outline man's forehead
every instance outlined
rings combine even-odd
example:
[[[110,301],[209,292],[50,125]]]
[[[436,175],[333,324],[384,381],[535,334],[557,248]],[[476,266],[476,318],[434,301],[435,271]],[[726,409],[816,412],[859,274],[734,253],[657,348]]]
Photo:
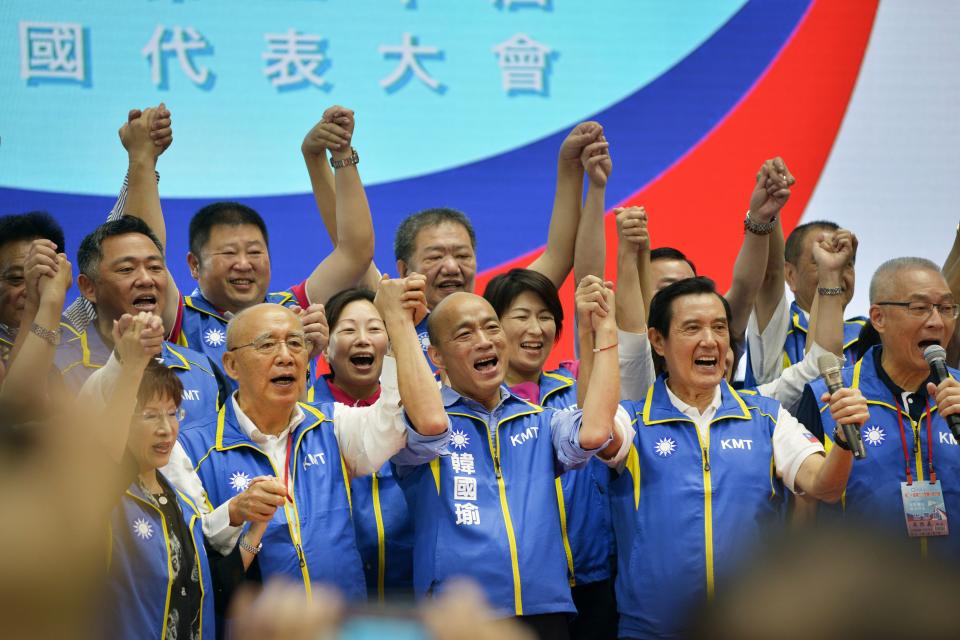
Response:
[[[419,230],[415,239],[415,250],[422,251],[432,247],[461,246],[471,247],[470,237],[465,227],[457,222],[445,221],[440,223],[423,228]]]
[[[259,227],[253,224],[216,224],[211,227],[208,243],[227,244],[246,244],[258,242],[262,244],[265,242],[263,234]]]
[[[22,266],[31,245],[31,240],[14,240],[16,241],[7,242],[0,246],[0,266],[7,267],[13,265]]]
[[[906,268],[895,272],[892,276],[893,289],[896,295],[910,297],[953,297],[950,289],[941,273],[930,269],[918,268]]]
[[[142,259],[162,258],[161,252],[148,236],[138,233],[129,233],[106,238],[101,245],[101,251],[106,262],[123,259],[137,258]]]
[[[680,323],[692,320],[709,319],[721,319],[726,320],[726,311],[718,295],[707,293],[683,295],[672,302],[672,314],[674,323]]]

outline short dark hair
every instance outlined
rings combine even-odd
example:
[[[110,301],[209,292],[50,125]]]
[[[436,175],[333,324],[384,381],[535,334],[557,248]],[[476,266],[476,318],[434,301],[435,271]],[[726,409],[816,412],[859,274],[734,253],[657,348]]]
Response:
[[[230,225],[234,226],[247,225],[256,226],[262,233],[265,244],[269,245],[269,239],[266,225],[262,217],[253,209],[238,202],[222,201],[207,205],[196,212],[191,219],[189,226],[189,250],[199,259],[202,250],[209,240],[212,228],[218,225]]]
[[[514,268],[508,272],[496,276],[489,281],[482,296],[491,304],[499,318],[503,315],[518,296],[528,291],[538,296],[544,303],[549,311],[553,315],[556,327],[556,337],[560,337],[563,321],[563,310],[558,291],[554,283],[548,278],[537,271],[521,268]]]
[[[687,263],[695,275],[697,274],[697,270],[694,264],[684,253],[677,249],[672,247],[658,247],[650,251],[650,261],[652,262],[658,260],[670,260],[683,261]]]
[[[329,329],[332,331],[338,321],[344,309],[353,302],[364,300],[374,303],[375,298],[375,294],[372,290],[362,287],[354,287],[339,291],[328,299],[324,307]]]
[[[123,216],[118,219],[103,223],[83,239],[77,252],[77,263],[79,271],[91,279],[95,278],[102,256],[102,243],[108,238],[133,233],[137,233],[147,236],[157,248],[162,257],[164,252],[161,242],[146,223],[139,218],[131,216]]]
[[[839,225],[831,221],[819,220],[809,222],[799,225],[793,229],[786,239],[784,247],[784,261],[796,266],[801,254],[804,241],[807,234],[810,230],[817,229],[823,229],[833,231],[839,230]]]
[[[183,387],[182,383],[174,370],[151,358],[146,366],[137,394],[137,406],[141,407],[156,397],[168,397],[173,400],[178,408],[182,405]]]
[[[11,242],[26,240],[32,240],[40,238],[49,240],[56,244],[58,252],[65,253],[65,239],[62,227],[49,213],[41,211],[33,211],[25,213],[8,215],[0,217],[0,247]]]
[[[432,208],[412,214],[403,220],[397,230],[394,242],[395,259],[408,264],[414,252],[416,239],[421,230],[448,222],[458,224],[464,227],[468,234],[472,248],[476,250],[476,234],[468,217],[463,213],[457,210],[449,208]]]
[[[717,290],[713,281],[709,278],[701,276],[675,281],[655,294],[651,301],[648,326],[656,330],[667,339],[673,314],[672,305],[673,301],[683,296],[706,294],[714,294],[722,303],[728,324],[732,323],[732,313],[728,302]]]

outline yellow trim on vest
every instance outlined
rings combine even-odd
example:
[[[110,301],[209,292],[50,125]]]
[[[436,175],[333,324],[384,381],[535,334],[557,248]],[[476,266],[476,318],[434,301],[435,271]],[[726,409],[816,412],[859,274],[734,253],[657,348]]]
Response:
[[[712,488],[711,473],[709,465],[709,439],[705,444],[698,427],[696,431],[701,450],[701,463],[704,491],[704,535],[707,595],[708,600],[712,600],[715,595],[713,544],[712,510]]]
[[[552,390],[545,394],[541,400],[540,404],[543,405],[550,396],[562,390],[572,387],[575,381],[569,377],[554,373],[548,372],[543,372],[544,376],[563,382],[565,384]]]
[[[567,522],[566,511],[561,479],[558,476],[555,480],[555,486],[559,511],[562,540],[568,568],[568,580],[571,587],[576,586],[574,562],[567,530]]]
[[[385,593],[385,534],[380,501],[378,476],[375,472],[372,476],[372,497],[374,513],[378,539],[378,562],[377,583],[378,601],[383,604]]]
[[[190,364],[184,356],[172,348],[168,346],[168,351],[176,357],[180,362],[180,364],[166,365],[170,368],[179,368],[190,371],[191,367]]]
[[[431,460],[430,465],[431,471],[436,485],[438,496],[440,495],[440,461],[439,457]]]
[[[504,480],[503,480],[499,457],[499,427],[507,421],[519,417],[544,411],[541,407],[528,403],[534,410],[507,417],[498,423],[496,429],[496,446],[485,421],[475,415],[448,411],[448,415],[455,415],[469,418],[481,423],[487,435],[490,453],[495,468],[501,506],[507,536],[513,575],[515,612],[517,616],[523,615],[521,583],[517,545],[512,520],[510,515]]]
[[[203,603],[206,596],[205,590],[203,586],[203,571],[202,564],[200,560],[198,543],[195,535],[194,526],[199,515],[195,512],[191,518],[189,525],[191,538],[194,544],[195,554],[195,565],[197,566],[201,595],[199,609],[199,638],[202,640],[203,622]]]
[[[221,321],[226,324],[228,320],[222,316],[208,311],[200,308],[194,305],[192,298],[192,296],[184,296],[184,305],[196,311],[212,317],[217,319]]]
[[[631,444],[625,463],[625,470],[631,474],[633,486],[633,493],[635,508],[637,511],[639,508],[641,481],[641,473],[640,468],[639,455],[635,445]]]

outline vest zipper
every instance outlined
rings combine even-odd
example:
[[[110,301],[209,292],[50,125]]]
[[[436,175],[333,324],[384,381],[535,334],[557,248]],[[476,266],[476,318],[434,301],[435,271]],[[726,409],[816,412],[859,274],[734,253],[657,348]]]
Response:
[[[709,452],[707,448],[703,446],[702,450],[703,456],[703,469],[706,473],[710,471]]]

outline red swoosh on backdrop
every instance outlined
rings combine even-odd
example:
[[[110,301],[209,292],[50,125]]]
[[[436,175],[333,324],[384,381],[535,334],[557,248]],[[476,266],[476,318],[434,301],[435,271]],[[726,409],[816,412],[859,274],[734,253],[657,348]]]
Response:
[[[878,0],[847,2],[819,0],[813,4],[785,46],[741,102],[695,147],[657,178],[616,206],[645,206],[649,216],[649,227],[654,246],[671,246],[681,249],[696,263],[700,273],[714,278],[722,291],[726,289],[743,234],[742,221],[756,172],[764,159],[781,155],[797,180],[789,203],[781,213],[785,234],[796,226],[818,181],[846,111],[871,32]],[[548,369],[573,356],[573,283],[570,277],[561,289],[567,330],[547,361]],[[536,251],[478,275],[476,291],[482,292],[490,278],[509,269],[527,265],[542,251]],[[616,274],[616,233],[614,217],[608,213],[606,217],[607,278]]]

